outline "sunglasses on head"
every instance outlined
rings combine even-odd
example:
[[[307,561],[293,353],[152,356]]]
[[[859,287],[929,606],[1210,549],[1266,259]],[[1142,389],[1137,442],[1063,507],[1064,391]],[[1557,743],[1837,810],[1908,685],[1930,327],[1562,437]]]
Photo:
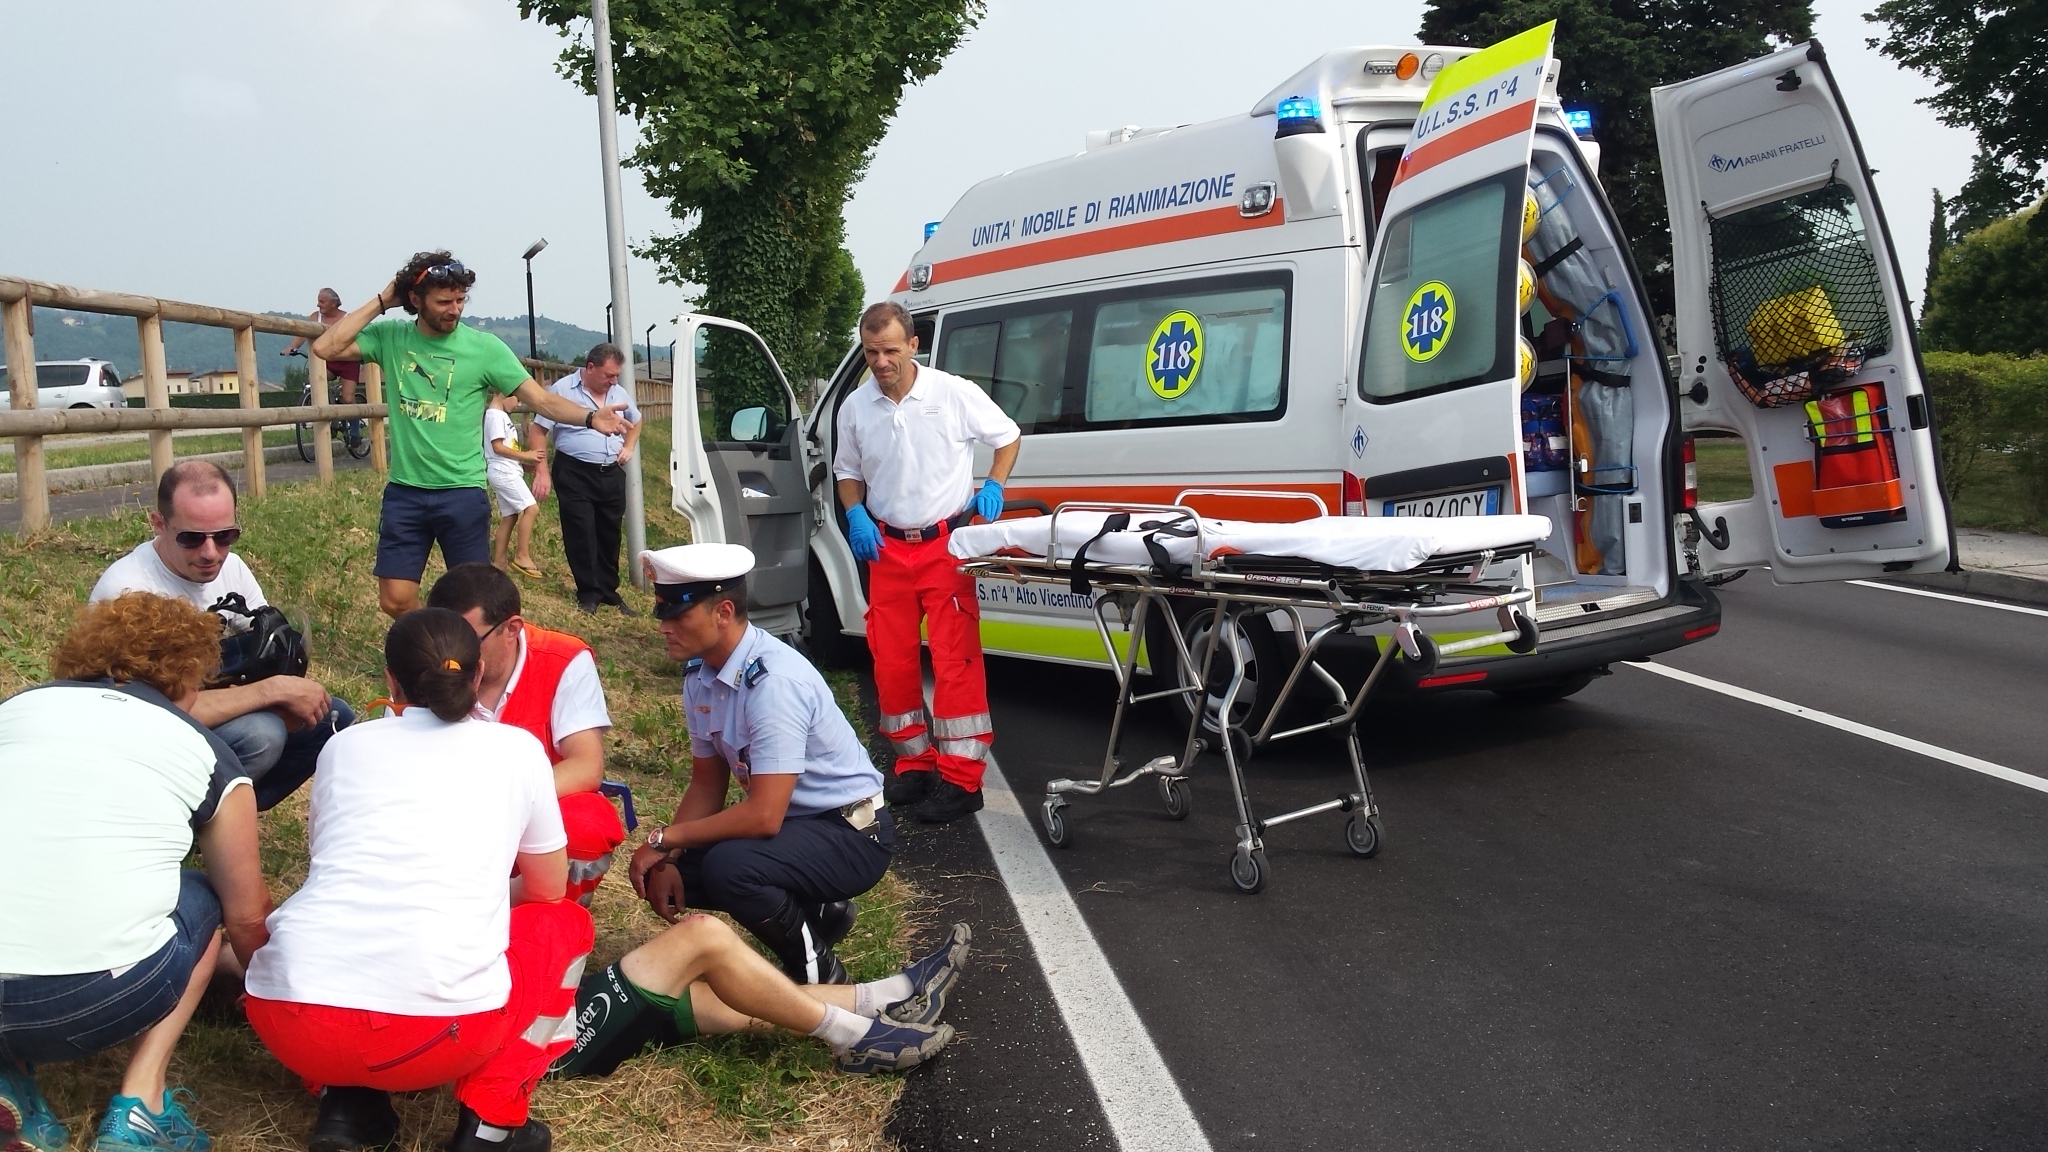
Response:
[[[461,261],[450,261],[445,263],[428,266],[420,271],[415,280],[413,287],[417,288],[431,280],[437,282],[446,281],[451,283],[465,276],[468,270]]]
[[[191,531],[178,531],[172,537],[178,546],[187,550],[197,550],[209,539],[224,550],[232,547],[242,534],[242,530],[238,526],[211,532]]]

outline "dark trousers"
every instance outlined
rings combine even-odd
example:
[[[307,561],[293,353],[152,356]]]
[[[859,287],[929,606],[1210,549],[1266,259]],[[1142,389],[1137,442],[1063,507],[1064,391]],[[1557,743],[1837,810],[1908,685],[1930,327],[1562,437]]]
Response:
[[[777,835],[764,839],[737,839],[685,851],[678,862],[688,906],[728,913],[748,928],[773,920],[788,901],[807,908],[860,896],[882,878],[893,853],[893,822],[882,812],[881,839],[852,828],[837,812],[785,819]]]
[[[567,562],[575,582],[577,598],[582,603],[612,603],[618,601],[621,529],[624,510],[626,481],[624,468],[617,465],[603,466],[591,464],[558,451],[552,455],[551,469]]]

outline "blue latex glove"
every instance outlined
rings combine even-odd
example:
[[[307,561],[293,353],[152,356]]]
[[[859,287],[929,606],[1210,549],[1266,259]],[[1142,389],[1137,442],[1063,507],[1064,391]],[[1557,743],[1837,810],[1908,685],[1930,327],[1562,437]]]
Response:
[[[988,478],[975,496],[973,502],[974,510],[984,521],[995,522],[1002,514],[1004,502],[1003,485],[992,478]]]
[[[882,537],[880,529],[864,505],[857,504],[849,508],[846,513],[849,541],[853,554],[860,560],[871,562],[878,560]]]

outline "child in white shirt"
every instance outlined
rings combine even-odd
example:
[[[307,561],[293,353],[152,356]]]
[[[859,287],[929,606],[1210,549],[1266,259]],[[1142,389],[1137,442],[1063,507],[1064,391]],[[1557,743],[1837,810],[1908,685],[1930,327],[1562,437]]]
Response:
[[[535,579],[542,575],[531,555],[531,536],[538,505],[523,476],[541,460],[539,451],[520,448],[509,413],[516,399],[511,395],[493,395],[484,414],[483,432],[488,480],[501,517],[493,541],[493,565],[505,570],[515,530],[517,535],[517,554],[510,559],[510,568]]]

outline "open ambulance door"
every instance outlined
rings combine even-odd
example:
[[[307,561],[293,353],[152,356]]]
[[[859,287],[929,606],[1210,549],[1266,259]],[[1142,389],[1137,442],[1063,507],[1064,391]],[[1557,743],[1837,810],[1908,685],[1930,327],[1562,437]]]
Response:
[[[1547,24],[1450,64],[1437,75],[1414,123],[1384,208],[1365,283],[1368,299],[1357,389],[1350,402],[1349,449],[1357,483],[1346,481],[1347,513],[1442,516],[1525,512],[1520,397],[1534,358],[1521,336],[1520,283],[1529,169],[1538,101],[1550,60],[1552,24]],[[1525,562],[1517,581],[1527,587],[1530,577]]]
[[[1685,429],[1729,431],[1743,438],[1754,488],[1750,499],[1701,506],[1699,564],[1706,573],[1767,565],[1779,584],[1941,570],[1954,550],[1912,314],[1865,158],[1819,43],[1811,42],[1699,78],[1654,90],[1653,102],[1672,229],[1681,402]]]
[[[685,314],[677,319],[678,349],[688,349],[676,358],[672,413],[671,503],[689,522],[692,542],[741,543],[755,554],[755,568],[748,578],[750,618],[774,635],[799,635],[799,613],[806,594],[810,533],[815,521],[806,478],[817,450],[803,439],[796,396],[764,342],[747,326],[711,315]]]

